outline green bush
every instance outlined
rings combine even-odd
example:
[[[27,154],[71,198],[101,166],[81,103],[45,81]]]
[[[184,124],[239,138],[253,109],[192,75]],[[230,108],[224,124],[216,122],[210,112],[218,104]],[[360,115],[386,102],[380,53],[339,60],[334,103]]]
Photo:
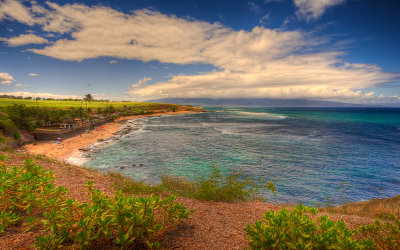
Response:
[[[14,104],[7,107],[7,113],[9,118],[18,128],[25,129],[31,131],[32,131],[36,128],[34,116],[38,112],[34,109],[29,107],[27,107],[23,104]]]
[[[232,202],[234,201],[257,200],[261,200],[259,193],[261,189],[267,188],[275,194],[275,186],[273,180],[265,185],[260,185],[256,183],[250,178],[244,178],[241,172],[231,172],[228,176],[223,176],[219,168],[214,163],[210,167],[212,171],[208,177],[200,179],[194,182],[187,181],[183,178],[178,178],[170,176],[164,176],[162,179],[163,185],[166,189],[183,196],[200,200]]]
[[[23,225],[27,231],[39,227],[44,229],[44,233],[37,238],[35,246],[39,248],[52,249],[72,244],[77,244],[82,248],[90,248],[101,245],[116,245],[122,247],[133,247],[141,248],[146,246],[151,248],[160,246],[156,240],[157,236],[169,227],[188,217],[193,211],[188,211],[184,205],[175,201],[175,197],[171,195],[161,200],[158,196],[142,197],[138,198],[118,192],[111,198],[93,187],[93,183],[89,182],[87,186],[89,202],[81,202],[68,198],[68,189],[61,186],[56,188],[54,184],[55,176],[51,171],[44,170],[31,160],[26,160],[23,167],[9,167],[4,162],[5,158],[1,155],[0,160],[0,214],[0,233],[5,231],[10,225]]]
[[[383,223],[377,219],[374,224],[367,225],[361,226],[357,229],[357,231],[361,237],[373,239],[378,249],[400,249],[400,219],[396,216],[392,215]]]
[[[164,190],[163,189],[162,185],[152,185],[148,184],[143,181],[137,181],[132,178],[124,176],[120,173],[116,172],[108,172],[108,176],[114,181],[114,187],[126,194],[149,194],[160,193]]]
[[[13,136],[15,140],[19,140],[21,137],[21,136],[18,130],[14,130],[13,132]]]
[[[14,124],[7,116],[0,114],[0,129],[4,131],[3,132],[7,134],[11,134],[11,130],[12,132],[15,128],[15,126]]]
[[[278,212],[271,210],[264,214],[262,221],[257,221],[253,224],[248,225],[245,231],[248,236],[250,246],[256,249],[374,249],[373,240],[357,240],[352,237],[356,234],[347,228],[343,220],[333,222],[327,215],[318,216],[318,209],[306,206],[298,205],[289,211],[284,207]]]

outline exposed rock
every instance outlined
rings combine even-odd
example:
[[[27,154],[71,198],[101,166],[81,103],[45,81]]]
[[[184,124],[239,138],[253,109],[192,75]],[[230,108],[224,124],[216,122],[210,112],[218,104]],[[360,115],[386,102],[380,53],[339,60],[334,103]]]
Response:
[[[21,136],[20,140],[23,144],[27,143],[31,143],[35,141],[35,139],[34,134],[28,131],[24,130],[19,130],[19,132]]]
[[[82,151],[86,152],[90,150],[90,148],[88,147],[83,147],[78,149],[81,151]]]

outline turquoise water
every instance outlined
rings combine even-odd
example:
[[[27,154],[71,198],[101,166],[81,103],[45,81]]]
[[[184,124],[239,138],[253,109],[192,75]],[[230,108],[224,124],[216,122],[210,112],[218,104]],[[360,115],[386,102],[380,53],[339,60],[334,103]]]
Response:
[[[392,196],[400,194],[400,109],[373,109],[295,108],[237,108],[205,107],[211,112],[205,113],[147,118],[141,120],[140,129],[133,131],[111,144],[93,153],[86,165],[106,171],[117,171],[135,178],[153,183],[159,182],[162,174],[171,174],[192,179],[207,175],[210,171],[209,164],[216,163],[224,173],[234,170],[241,170],[245,175],[261,182],[275,179],[278,191],[275,201],[294,202],[302,202],[307,204],[324,203],[331,199],[335,204],[345,200],[357,201]],[[265,196],[271,197],[266,191]]]

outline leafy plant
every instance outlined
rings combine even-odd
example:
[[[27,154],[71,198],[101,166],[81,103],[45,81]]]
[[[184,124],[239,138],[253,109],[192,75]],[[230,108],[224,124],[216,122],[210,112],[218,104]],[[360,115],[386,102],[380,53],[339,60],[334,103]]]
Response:
[[[0,114],[0,129],[3,130],[4,133],[9,134],[15,129],[15,125],[14,124],[6,115]]]
[[[373,239],[378,249],[400,249],[400,220],[397,216],[391,215],[386,222],[382,222],[377,220],[373,224],[361,226],[356,230],[362,237],[367,238]]]
[[[52,249],[71,244],[77,244],[82,248],[89,248],[99,244],[117,245],[123,247],[141,247],[145,246],[153,248],[159,246],[156,239],[165,229],[178,223],[189,216],[193,211],[188,209],[182,204],[175,201],[175,196],[171,196],[161,199],[157,196],[143,197],[138,198],[118,192],[113,197],[109,197],[93,187],[93,182],[88,182],[87,187],[89,202],[82,202],[68,198],[68,189],[61,186],[55,188],[54,183],[55,177],[53,173],[38,166],[31,160],[25,160],[23,167],[10,167],[6,165],[4,156],[0,156],[0,219],[0,233],[5,231],[9,226],[20,224],[25,227],[26,231],[39,227],[44,229],[44,233],[37,238],[35,246],[39,248]]]
[[[13,136],[15,140],[19,140],[21,137],[21,136],[18,130],[14,130],[13,132]]]
[[[264,214],[263,219],[247,226],[245,230],[249,240],[251,247],[258,249],[362,249],[366,248],[370,249],[374,247],[372,240],[357,240],[352,237],[356,234],[347,228],[343,220],[333,222],[327,215],[317,216],[319,210],[306,206],[298,205],[290,211],[284,207],[278,212],[271,210]]]
[[[124,176],[120,173],[116,172],[108,172],[108,176],[112,178],[114,181],[114,187],[115,187],[123,192],[123,193],[128,194],[155,194],[160,193],[164,191],[162,185],[151,185],[146,183],[142,181],[137,181],[132,178]]]
[[[187,181],[186,179],[169,176],[162,177],[163,185],[166,189],[184,196],[201,200],[208,200],[230,202],[236,201],[253,200],[262,199],[258,195],[260,190],[266,188],[275,194],[276,191],[275,186],[273,181],[269,182],[264,185],[260,185],[250,178],[244,178],[242,172],[232,172],[225,176],[222,175],[220,169],[214,164],[210,165],[211,170],[211,174],[204,178],[200,178],[194,182]]]

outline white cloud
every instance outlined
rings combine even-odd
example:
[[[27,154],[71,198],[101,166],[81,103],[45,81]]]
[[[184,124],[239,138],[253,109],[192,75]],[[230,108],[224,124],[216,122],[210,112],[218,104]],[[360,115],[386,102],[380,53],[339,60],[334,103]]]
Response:
[[[149,84],[151,77],[146,77],[133,84],[127,92],[133,96],[150,99],[160,97],[248,97],[305,98],[338,100],[347,99],[373,98],[373,94],[362,94],[361,89],[375,87],[382,83],[393,81],[399,78],[399,74],[384,73],[378,66],[363,64],[349,64],[340,59],[342,54],[336,51],[320,52],[313,52],[313,48],[320,48],[326,41],[308,35],[300,31],[288,31],[269,29],[257,26],[249,31],[235,30],[217,23],[210,23],[193,19],[165,15],[156,11],[138,10],[128,14],[103,6],[90,7],[82,4],[73,4],[59,5],[55,3],[47,2],[47,8],[34,4],[31,9],[34,20],[47,32],[63,34],[70,38],[63,38],[40,49],[29,49],[35,53],[63,60],[78,61],[105,56],[114,58],[139,60],[144,62],[155,61],[182,65],[197,63],[213,65],[216,71],[194,75],[172,75],[168,81]],[[295,4],[299,7],[298,13],[306,18],[318,18],[329,7],[339,3],[344,0],[325,0],[317,1],[295,0]]]
[[[260,20],[259,19],[260,24],[266,24],[266,21],[270,19],[270,13],[265,14]]]
[[[251,1],[249,1],[248,4],[249,9],[254,12],[257,13],[261,12],[261,10],[260,6],[259,6],[253,2]]]
[[[136,89],[143,88],[147,86],[148,86],[148,82],[152,80],[152,78],[150,77],[144,77],[144,78],[139,80],[138,82],[131,85],[131,89],[133,90],[129,91],[129,93],[134,93],[135,88]]]
[[[13,77],[7,73],[0,73],[0,83],[5,85],[9,85],[10,84],[14,81],[16,80]]]
[[[14,46],[12,47],[19,46],[29,44],[46,44],[50,42],[48,40],[41,37],[37,36],[33,34],[22,34],[16,37],[6,38],[0,38],[0,42],[1,41],[7,42],[8,46]]]
[[[235,31],[221,25],[169,16],[160,13],[147,10],[135,11],[132,15],[127,15],[109,8],[101,7],[89,7],[77,4],[62,6],[51,4],[57,9],[58,19],[54,24],[52,18],[44,28],[51,27],[52,31],[65,32],[71,32],[72,39],[60,39],[53,44],[42,49],[31,49],[32,52],[64,60],[80,61],[86,59],[106,56],[118,58],[142,60],[146,62],[155,60],[164,63],[184,64],[197,63],[205,63],[226,69],[235,70],[248,70],[258,66],[264,67],[266,62],[285,55],[303,46],[308,43],[313,45],[313,41],[306,41],[302,39],[304,34],[297,31],[280,32],[280,31],[256,27],[251,31]]]
[[[303,18],[309,21],[312,19],[316,19],[320,17],[324,13],[327,8],[343,3],[346,0],[294,0],[295,5],[298,7],[297,15],[301,18]]]
[[[17,87],[27,87],[32,85],[29,84],[21,84],[19,83],[14,85]]]
[[[373,94],[362,95],[360,89],[373,86],[378,82],[383,82],[392,80],[396,75],[382,73],[378,67],[365,65],[351,64],[344,64],[338,68],[333,66],[337,61],[334,60],[329,63],[324,62],[329,61],[329,57],[334,58],[334,55],[327,54],[324,59],[322,55],[310,55],[307,59],[305,56],[299,57],[292,56],[270,64],[268,69],[262,72],[234,72],[226,70],[222,71],[215,71],[207,74],[199,75],[185,75],[173,76],[168,82],[159,82],[155,84],[142,87],[130,92],[137,97],[147,97],[150,99],[168,97],[177,97],[196,98],[200,97],[221,98],[298,98],[321,99],[352,102],[367,97],[372,97]]]
[[[35,77],[39,75],[35,73],[31,73],[27,75],[33,77]]]
[[[70,98],[75,99],[82,99],[82,97],[81,96],[73,95],[66,95],[54,94],[42,92],[0,92],[0,95],[9,95],[27,97],[36,97],[47,98],[62,99],[66,99]]]
[[[28,8],[26,7],[18,1],[12,0],[4,0],[6,1],[0,2],[0,21],[3,19],[8,19],[15,20],[19,22],[24,23],[31,26],[35,24],[35,20],[34,19],[31,15]]]

